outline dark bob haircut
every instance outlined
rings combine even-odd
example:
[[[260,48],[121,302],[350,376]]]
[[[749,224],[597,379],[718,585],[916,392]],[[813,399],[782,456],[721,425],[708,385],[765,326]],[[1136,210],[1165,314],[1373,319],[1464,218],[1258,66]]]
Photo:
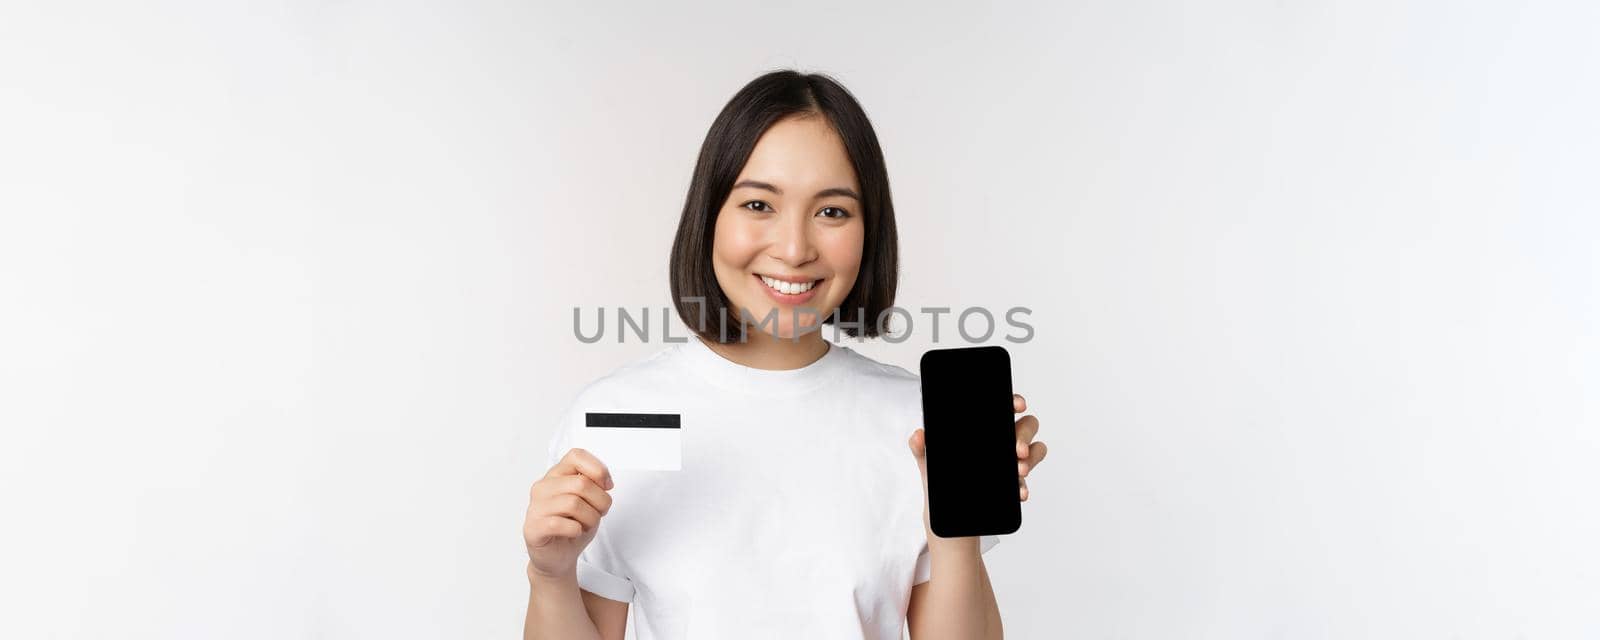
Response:
[[[671,295],[679,317],[692,330],[710,342],[744,341],[744,324],[717,282],[712,263],[714,227],[720,210],[759,138],[772,125],[789,116],[821,115],[826,119],[842,140],[859,182],[864,230],[864,243],[860,270],[853,287],[835,312],[822,319],[825,325],[838,320],[841,330],[853,337],[878,337],[878,316],[893,306],[898,276],[897,234],[886,167],[878,139],[862,107],[840,83],[824,74],[803,74],[790,69],[766,73],[747,84],[730,99],[711,125],[700,150],[672,248],[670,260]]]

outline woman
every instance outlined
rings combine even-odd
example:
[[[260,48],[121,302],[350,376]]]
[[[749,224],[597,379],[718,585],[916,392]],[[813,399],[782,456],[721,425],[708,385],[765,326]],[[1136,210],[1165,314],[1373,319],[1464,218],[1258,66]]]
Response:
[[[854,97],[829,77],[781,71],[760,76],[737,93],[714,121],[701,150],[672,251],[670,282],[678,314],[696,335],[588,384],[573,402],[551,443],[549,472],[532,485],[524,529],[531,589],[525,638],[622,638],[630,603],[637,604],[637,638],[900,638],[903,625],[915,640],[1001,638],[1000,616],[981,556],[998,538],[938,538],[928,529],[918,378],[825,340],[820,328],[828,323],[852,336],[878,336],[877,317],[893,303],[897,273],[896,231],[886,171],[874,131]],[[681,471],[615,470],[573,443],[589,412],[675,413],[681,417]],[[1046,455],[1034,416],[1022,416],[1015,424],[1020,475],[1026,476]],[[1026,411],[1022,396],[1014,397],[1015,412]]]

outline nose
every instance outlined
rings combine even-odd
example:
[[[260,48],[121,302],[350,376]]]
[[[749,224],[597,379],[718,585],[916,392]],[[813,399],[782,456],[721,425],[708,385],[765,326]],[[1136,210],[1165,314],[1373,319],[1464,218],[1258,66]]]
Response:
[[[817,258],[816,248],[811,237],[811,226],[805,216],[789,216],[776,227],[769,250],[771,257],[791,266],[803,265]]]

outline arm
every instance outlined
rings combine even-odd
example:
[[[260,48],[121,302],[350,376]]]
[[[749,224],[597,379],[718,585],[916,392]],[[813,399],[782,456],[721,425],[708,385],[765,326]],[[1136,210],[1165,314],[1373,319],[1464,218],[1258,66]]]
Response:
[[[522,531],[530,558],[526,568],[530,591],[524,634],[524,640],[623,640],[628,603],[609,600],[582,590],[577,582],[577,562],[579,554],[594,539],[604,514],[610,509],[612,502],[609,492],[615,484],[605,466],[585,450],[575,448],[569,450],[530,490],[530,502]]]
[[[979,537],[941,538],[932,533],[929,522],[926,498],[926,445],[923,430],[917,428],[908,442],[919,466],[924,488],[924,520],[932,578],[928,582],[913,586],[907,613],[908,629],[913,640],[973,639],[998,640],[1003,638],[1003,628],[996,598],[981,555]],[[1044,458],[1047,451],[1044,442],[1034,442],[1039,426],[1038,419],[1030,415],[1016,421],[1017,448],[1020,501],[1027,501],[1029,494],[1025,478]],[[1027,409],[1025,398],[1014,394],[1013,409],[1019,414]]]
[[[940,538],[929,532],[929,550],[933,579],[913,587],[907,614],[908,629],[912,640],[967,640],[977,638],[988,640],[1002,640],[1003,632],[998,606],[979,548],[979,539],[975,537]]]
[[[528,573],[530,582],[530,595],[525,625],[524,640],[562,639],[605,640],[623,640],[629,603],[610,600],[583,590],[578,586],[575,576],[551,577],[538,576],[530,565]]]

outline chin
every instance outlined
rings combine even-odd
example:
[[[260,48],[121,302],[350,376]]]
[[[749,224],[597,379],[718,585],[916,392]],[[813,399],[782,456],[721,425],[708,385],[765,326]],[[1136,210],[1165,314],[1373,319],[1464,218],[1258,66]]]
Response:
[[[766,326],[751,325],[751,331],[762,333],[777,339],[788,340],[794,339],[820,330],[823,325],[821,321],[826,315],[814,318],[810,314],[793,307],[769,307],[764,309],[751,311],[757,324],[776,310],[777,317],[776,328],[771,328],[770,324]],[[797,313],[802,323],[796,324],[793,318]]]

